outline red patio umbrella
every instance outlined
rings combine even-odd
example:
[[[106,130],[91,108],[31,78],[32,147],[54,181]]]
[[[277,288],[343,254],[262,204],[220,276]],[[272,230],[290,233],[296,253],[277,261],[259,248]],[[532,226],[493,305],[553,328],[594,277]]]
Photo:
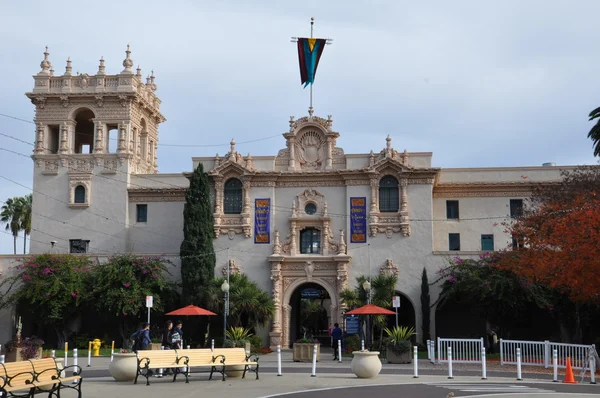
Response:
[[[188,306],[166,313],[166,315],[187,316],[215,316],[216,314],[212,312],[197,306],[193,305],[188,305]]]
[[[345,313],[347,315],[395,315],[395,312],[386,309],[372,304],[368,304],[350,311]]]

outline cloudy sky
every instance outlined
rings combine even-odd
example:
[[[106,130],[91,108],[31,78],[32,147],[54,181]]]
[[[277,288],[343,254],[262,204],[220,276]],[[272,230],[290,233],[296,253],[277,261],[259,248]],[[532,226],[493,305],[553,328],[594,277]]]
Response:
[[[73,72],[95,74],[100,56],[105,57],[107,73],[120,73],[127,43],[131,44],[132,58],[146,76],[153,68],[166,122],[161,125],[158,156],[160,172],[179,172],[191,169],[191,157],[226,153],[231,137],[239,141],[266,139],[237,146],[238,151],[255,155],[273,155],[285,145],[281,134],[288,129],[289,116],[306,116],[309,96],[300,84],[296,48],[289,37],[309,34],[311,17],[316,17],[315,36],[333,38],[333,45],[325,47],[315,83],[315,113],[322,116],[333,114],[334,128],[342,134],[338,143],[348,154],[383,149],[388,133],[393,137],[393,146],[400,150],[433,152],[434,167],[533,166],[552,161],[559,165],[596,163],[587,134],[591,126],[586,115],[600,104],[600,52],[597,48],[597,17],[600,13],[600,2],[591,0],[567,1],[510,0],[496,1],[436,1],[422,2],[391,0],[307,0],[300,2],[283,0],[113,1],[92,2],[63,0],[59,3],[37,1],[0,3],[0,75],[3,81],[0,93],[0,113],[32,121],[35,108],[23,94],[33,88],[32,75],[38,73],[46,44],[57,76],[63,73],[67,56],[73,61]],[[0,174],[28,187],[32,187],[32,160],[0,150]],[[34,125],[0,116],[0,132],[33,143]],[[0,199],[26,194],[31,191],[0,178]],[[0,135],[0,147],[29,155],[33,147]],[[0,232],[0,253],[12,253],[12,237]]]

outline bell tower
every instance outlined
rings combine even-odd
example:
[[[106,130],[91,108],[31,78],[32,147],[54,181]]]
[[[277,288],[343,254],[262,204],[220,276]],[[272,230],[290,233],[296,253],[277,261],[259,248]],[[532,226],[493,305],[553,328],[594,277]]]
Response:
[[[160,112],[161,101],[156,94],[157,87],[154,72],[143,81],[141,69],[132,70],[134,63],[128,44],[122,70],[116,74],[107,74],[104,57],[100,59],[97,72],[93,74],[74,72],[71,59],[67,59],[64,73],[60,75],[55,74],[47,48],[40,66],[41,70],[34,77],[34,89],[26,94],[35,106],[35,144],[32,157],[34,161],[34,209],[43,214],[63,215],[67,219],[79,218],[87,225],[97,227],[106,234],[119,234],[118,224],[103,223],[85,212],[85,208],[91,208],[95,213],[110,214],[112,218],[128,223],[127,190],[131,174],[153,174],[158,172],[157,159],[158,125],[166,120]],[[52,221],[37,219],[34,223],[39,231],[57,230],[58,225],[49,225]],[[39,243],[32,241],[32,253],[37,251]],[[34,240],[47,241],[48,237],[32,236]],[[124,243],[117,242],[115,249]],[[95,242],[92,236],[90,246]],[[53,202],[49,198],[59,199]]]

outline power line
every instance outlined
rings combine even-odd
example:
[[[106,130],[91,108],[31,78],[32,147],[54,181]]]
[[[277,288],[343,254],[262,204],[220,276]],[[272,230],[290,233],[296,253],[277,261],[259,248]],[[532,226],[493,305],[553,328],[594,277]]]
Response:
[[[179,144],[157,143],[157,146],[172,147],[187,147],[191,148],[212,147],[226,147],[230,146],[230,143],[216,144]],[[264,137],[251,140],[236,142],[236,145],[241,145],[263,141],[282,136],[280,134],[273,135]],[[0,116],[36,125],[34,122],[6,114],[0,113]],[[109,140],[118,141],[118,138],[110,138],[109,136]],[[74,133],[84,135],[86,134],[79,132]],[[14,138],[13,136],[8,138]]]

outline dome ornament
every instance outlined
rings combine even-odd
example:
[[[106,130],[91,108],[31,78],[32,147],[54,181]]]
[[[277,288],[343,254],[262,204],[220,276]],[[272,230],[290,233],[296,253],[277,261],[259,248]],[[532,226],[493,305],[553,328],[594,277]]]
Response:
[[[50,74],[50,69],[52,65],[48,58],[49,56],[48,50],[48,46],[45,46],[44,58],[42,62],[41,61],[40,66],[43,70],[38,73],[40,74]]]
[[[72,74],[72,68],[71,63],[73,62],[69,59],[71,58],[69,56],[66,63],[66,66],[64,76],[71,76]]]
[[[125,60],[123,62],[123,66],[126,68],[120,73],[127,74],[133,74],[133,72],[131,68],[134,64],[134,63],[130,56],[131,52],[130,50],[130,46],[128,43],[127,47]]]
[[[103,56],[101,56],[101,58],[99,62],[99,66],[98,70],[97,75],[105,75],[105,62]]]

